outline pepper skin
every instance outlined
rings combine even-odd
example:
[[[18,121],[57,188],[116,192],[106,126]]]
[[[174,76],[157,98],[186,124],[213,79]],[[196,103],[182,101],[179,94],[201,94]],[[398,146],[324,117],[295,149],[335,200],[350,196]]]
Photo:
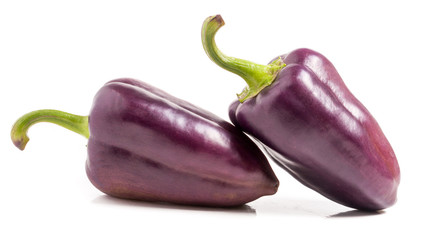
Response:
[[[396,203],[397,191],[400,180],[400,170],[394,151],[376,121],[366,108],[351,93],[330,61],[317,52],[307,49],[298,49],[273,60],[270,64],[282,66],[274,74],[274,80],[267,86],[262,86],[262,90],[256,91],[251,83],[244,92],[259,92],[254,95],[241,94],[240,101],[233,102],[229,109],[229,115],[232,122],[261,143],[271,158],[303,184],[330,199],[339,203],[356,209],[372,211],[386,208]],[[212,28],[217,31],[224,23],[220,16],[207,18],[204,28]],[[203,41],[208,56],[218,50],[206,45],[207,41]],[[203,38],[213,38],[215,34],[205,37]]]
[[[77,122],[68,116],[78,119],[78,116],[52,110],[41,110],[25,115],[17,122],[12,130],[12,139],[16,146],[23,149],[27,143],[26,133],[29,126],[40,121],[52,122],[68,128],[88,137],[88,158],[86,164],[86,172],[93,185],[106,194],[121,198],[151,201],[157,201],[181,204],[220,207],[238,206],[254,200],[262,196],[274,194],[278,187],[278,182],[266,158],[257,146],[239,130],[224,120],[187,102],[183,101],[145,83],[131,79],[118,79],[106,83],[99,91],[95,97],[89,117],[80,117],[82,126],[72,128]],[[62,118],[62,122],[54,122]]]

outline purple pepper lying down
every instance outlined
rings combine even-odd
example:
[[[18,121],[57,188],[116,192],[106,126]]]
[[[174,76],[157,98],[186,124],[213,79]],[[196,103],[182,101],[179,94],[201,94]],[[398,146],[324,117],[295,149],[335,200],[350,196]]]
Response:
[[[215,43],[214,38],[217,31],[225,23],[220,15],[207,18],[203,24],[202,35],[203,45],[208,56],[218,65],[242,77],[249,84],[238,96],[239,100],[230,105],[229,114],[231,121],[238,127],[259,141],[273,160],[303,184],[332,200],[350,207],[363,210],[378,210],[386,208],[394,204],[397,196],[397,190],[400,180],[400,172],[398,163],[391,146],[376,121],[366,108],[351,94],[331,62],[322,55],[309,49],[298,49],[277,58],[267,65],[262,65],[240,59],[229,57],[220,52]]]
[[[38,122],[51,122],[72,130],[88,138],[86,170],[89,179],[98,189],[109,195],[121,198],[182,204],[219,207],[238,206],[254,200],[262,196],[274,194],[277,190],[279,183],[264,155],[256,145],[244,134],[234,126],[211,113],[170,95],[143,82],[131,79],[119,79],[106,83],[97,93],[89,116],[79,116],[55,110],[38,110],[22,116],[14,125],[11,134],[12,140],[17,147],[23,150],[29,139],[26,134],[29,127]]]

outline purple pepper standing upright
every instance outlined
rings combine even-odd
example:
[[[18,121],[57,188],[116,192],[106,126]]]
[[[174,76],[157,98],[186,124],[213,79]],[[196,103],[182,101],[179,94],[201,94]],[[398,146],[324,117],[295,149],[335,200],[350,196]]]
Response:
[[[86,162],[86,170],[89,180],[102,192],[115,197],[140,200],[167,202],[181,204],[219,207],[238,206],[254,200],[262,196],[274,194],[277,190],[279,183],[265,157],[258,147],[236,127],[211,113],[170,95],[143,82],[132,79],[118,79],[107,83],[100,89],[95,97],[89,117],[74,115],[55,110],[40,110],[29,113],[18,119],[11,132],[12,142],[23,151],[28,140],[27,131],[36,122],[51,122],[67,128],[88,138],[88,158]]]
[[[225,24],[220,14],[206,19],[203,25],[202,35],[203,45],[208,56],[220,66],[244,78],[248,85],[239,96],[239,100],[230,105],[229,114],[231,121],[238,127],[260,141],[271,158],[303,184],[332,200],[347,206],[362,210],[378,210],[386,208],[394,204],[397,196],[397,190],[400,180],[400,172],[398,163],[391,146],[376,121],[366,108],[355,98],[345,85],[332,63],[319,53],[308,49],[298,49],[277,58],[267,65],[256,64],[245,60],[229,57],[219,51],[214,41],[217,30]]]

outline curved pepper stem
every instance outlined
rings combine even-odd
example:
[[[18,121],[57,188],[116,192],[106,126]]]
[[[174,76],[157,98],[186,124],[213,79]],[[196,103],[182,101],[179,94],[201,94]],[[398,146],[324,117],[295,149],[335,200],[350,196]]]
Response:
[[[202,29],[202,43],[205,51],[211,60],[221,67],[240,76],[245,80],[247,84],[242,93],[237,94],[239,100],[242,102],[257,95],[261,90],[268,86],[273,82],[280,71],[285,65],[285,64],[280,57],[269,65],[262,65],[245,60],[227,56],[222,53],[217,47],[214,39],[217,31],[225,24],[221,16],[219,15],[209,17],[204,21]]]
[[[29,140],[27,133],[28,129],[33,125],[40,122],[48,122],[53,123],[68,129],[77,133],[89,139],[88,116],[83,116],[75,115],[61,111],[55,110],[44,109],[31,112],[24,115],[17,120],[13,126],[11,132],[11,138],[15,146],[21,150],[24,150],[26,145]]]

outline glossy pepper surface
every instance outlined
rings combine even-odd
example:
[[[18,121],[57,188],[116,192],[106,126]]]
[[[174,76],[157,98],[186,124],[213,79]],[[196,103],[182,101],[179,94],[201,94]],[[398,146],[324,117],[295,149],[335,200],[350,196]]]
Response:
[[[394,204],[397,196],[397,190],[400,180],[400,170],[394,151],[374,118],[359,100],[355,98],[345,85],[337,71],[329,60],[319,53],[308,49],[298,49],[276,58],[267,65],[262,65],[226,56],[217,49],[214,39],[216,32],[224,23],[220,15],[207,18],[203,25],[202,35],[204,48],[211,59],[220,66],[243,77],[248,85],[239,96],[239,101],[234,102],[229,109],[230,119],[235,125],[255,138],[262,144],[271,158],[303,184],[332,200],[347,206],[363,210],[378,210],[386,208]]]
[[[241,205],[265,195],[273,194],[277,191],[278,181],[265,157],[257,146],[237,128],[213,114],[175,97],[143,82],[132,79],[118,79],[106,83],[99,91],[95,97],[89,117],[79,116],[53,110],[41,110],[29,113],[20,118],[13,127],[11,135],[13,141],[18,148],[23,149],[28,141],[26,133],[31,124],[43,121],[55,123],[88,137],[88,158],[86,162],[86,172],[91,182],[101,191],[114,197],[151,201],[159,201],[182,204],[224,207]]]

